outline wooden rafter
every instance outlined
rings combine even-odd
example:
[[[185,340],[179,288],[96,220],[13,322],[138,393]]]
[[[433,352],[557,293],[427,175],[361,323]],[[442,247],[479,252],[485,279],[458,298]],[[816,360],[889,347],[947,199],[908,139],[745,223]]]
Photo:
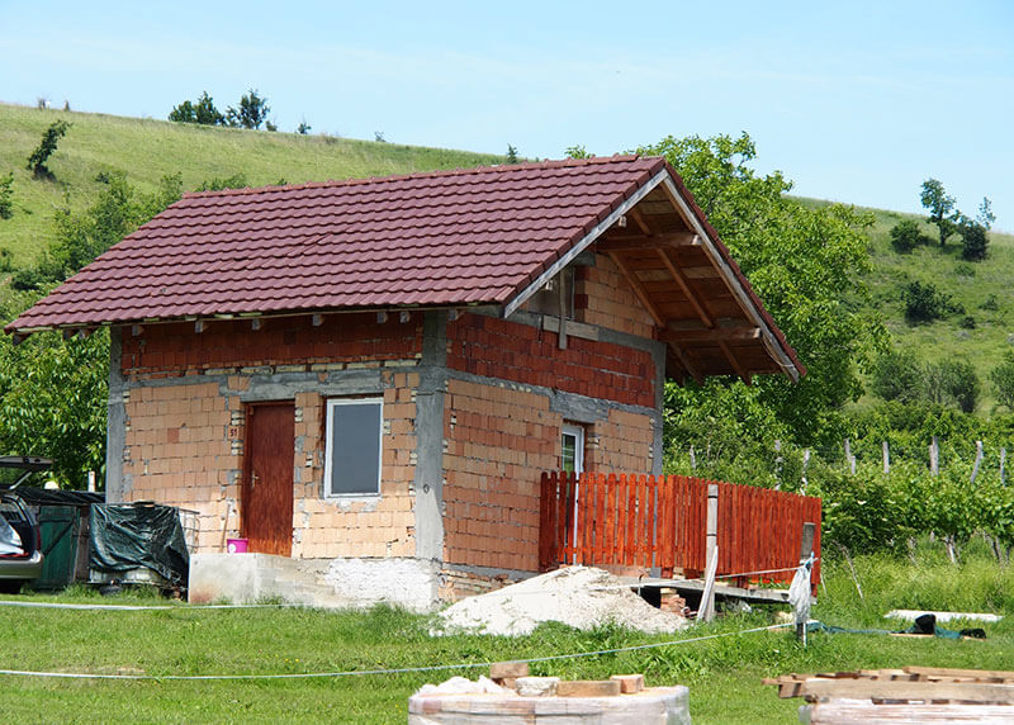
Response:
[[[730,348],[726,342],[723,341],[718,343],[720,348],[735,372],[746,384],[750,385],[752,381],[751,375],[746,369],[742,367]]]
[[[686,278],[673,262],[666,250],[659,248],[656,252],[668,271],[677,283],[695,310],[702,322],[709,328],[714,327],[714,319],[708,312],[697,298],[697,296],[690,287]]]
[[[659,327],[665,327],[665,319],[650,298],[639,279],[634,275],[621,258],[619,254],[612,252],[609,256],[633,289],[641,302]]]
[[[687,356],[681,348],[675,345],[670,344],[669,347],[670,350],[682,366],[694,379],[700,385],[704,386],[704,377],[693,363],[690,362]]]
[[[629,215],[641,231],[646,236],[651,236],[653,233],[636,207],[635,207],[630,210]]]

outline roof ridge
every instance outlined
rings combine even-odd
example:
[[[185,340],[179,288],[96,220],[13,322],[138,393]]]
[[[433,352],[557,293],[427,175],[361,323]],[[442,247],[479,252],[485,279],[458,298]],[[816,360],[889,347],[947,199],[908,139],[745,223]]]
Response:
[[[306,182],[299,184],[273,185],[185,192],[182,198],[201,198],[239,196],[282,191],[329,188],[336,188],[371,184],[388,183],[414,179],[476,175],[490,173],[508,173],[526,170],[577,167],[614,163],[632,162],[649,156],[642,157],[638,154],[615,155],[609,156],[575,159],[571,158],[530,162],[414,172],[410,173],[376,177],[356,177]]]

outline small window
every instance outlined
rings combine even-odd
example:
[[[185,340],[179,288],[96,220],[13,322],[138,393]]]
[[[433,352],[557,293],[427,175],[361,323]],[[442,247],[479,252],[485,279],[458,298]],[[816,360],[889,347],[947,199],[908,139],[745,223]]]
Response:
[[[584,462],[585,432],[583,426],[571,424],[564,424],[562,430],[561,453],[561,469],[565,471],[580,474],[584,472]]]
[[[380,491],[382,446],[382,400],[378,398],[364,399],[332,399],[327,401],[326,435],[325,496],[331,497],[349,495],[378,495]]]

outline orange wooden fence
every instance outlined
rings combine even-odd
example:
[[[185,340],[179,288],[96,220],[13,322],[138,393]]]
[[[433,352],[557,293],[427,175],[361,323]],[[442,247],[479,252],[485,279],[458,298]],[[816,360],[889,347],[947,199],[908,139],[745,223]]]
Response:
[[[820,556],[821,499],[768,489],[682,476],[613,475],[557,472],[542,474],[539,558],[541,570],[547,571],[564,564],[609,565],[658,569],[664,578],[680,572],[687,577],[701,577],[705,569],[708,484],[718,483],[717,546],[718,550],[717,576],[731,575],[740,585],[752,581],[790,582],[793,571],[748,574],[798,566],[804,522],[816,523],[813,551]],[[820,575],[819,558],[813,569],[812,583],[815,594]]]

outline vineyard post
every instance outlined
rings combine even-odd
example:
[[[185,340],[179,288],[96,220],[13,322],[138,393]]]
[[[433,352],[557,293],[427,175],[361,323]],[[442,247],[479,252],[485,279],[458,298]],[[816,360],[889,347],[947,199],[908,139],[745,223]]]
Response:
[[[983,445],[981,439],[976,442],[976,456],[971,476],[970,483],[974,484],[978,474],[983,457]]]
[[[929,448],[930,464],[930,469],[931,475],[935,476],[939,475],[939,446],[937,436],[932,436]]]
[[[889,445],[886,440],[882,442],[883,471],[884,474],[889,474],[890,470],[890,460]]]
[[[856,458],[852,455],[850,447],[850,439],[846,437],[843,440],[846,463],[849,467],[852,475],[855,475],[856,471]]]
[[[802,460],[801,489],[800,493],[805,495],[808,482],[806,474],[811,455],[811,450],[808,448],[804,450]]]
[[[1001,446],[1000,453],[1000,482],[1001,486],[1005,486],[1005,470],[1006,448]]]

